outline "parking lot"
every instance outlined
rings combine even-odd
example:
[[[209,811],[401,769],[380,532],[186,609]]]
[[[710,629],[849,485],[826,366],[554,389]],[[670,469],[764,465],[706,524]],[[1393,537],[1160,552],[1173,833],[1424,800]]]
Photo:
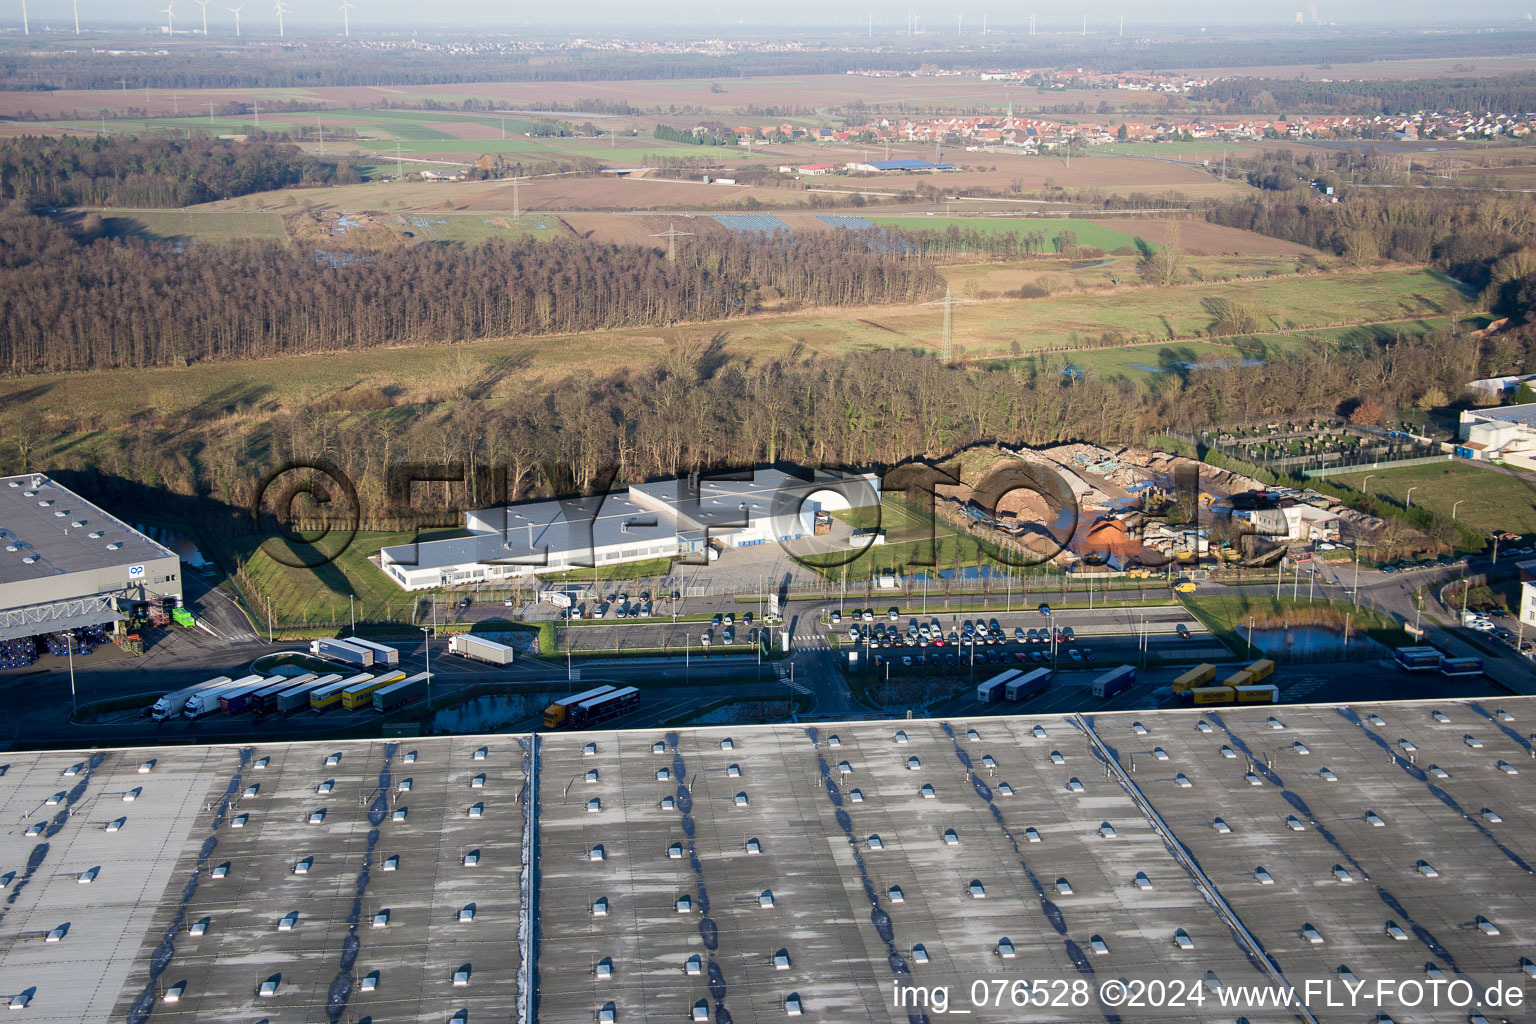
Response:
[[[944,671],[984,666],[1048,664],[1089,668],[1102,659],[1111,663],[1140,659],[1143,650],[1174,648],[1181,658],[1225,657],[1228,653],[1197,621],[1181,608],[1163,607],[1145,610],[1108,609],[1095,613],[1081,611],[1050,615],[1037,611],[967,617],[960,615],[878,615],[873,608],[831,615],[828,630],[844,648],[857,646],[870,669],[887,672]]]

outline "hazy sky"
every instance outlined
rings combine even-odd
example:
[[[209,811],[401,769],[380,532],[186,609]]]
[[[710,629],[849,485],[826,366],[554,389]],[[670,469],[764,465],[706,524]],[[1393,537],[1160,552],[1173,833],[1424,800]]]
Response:
[[[621,28],[647,35],[677,27],[698,30],[769,26],[808,27],[818,32],[865,27],[872,13],[877,33],[905,34],[907,12],[917,11],[924,34],[954,37],[957,12],[964,11],[964,34],[980,34],[984,12],[991,28],[1022,28],[1031,10],[1036,11],[1039,31],[1079,29],[1086,14],[1090,32],[1115,32],[1124,13],[1127,35],[1173,25],[1282,24],[1292,22],[1298,10],[1341,25],[1399,29],[1415,25],[1527,25],[1527,12],[1536,8],[1536,0],[1480,0],[1473,4],[1450,5],[1441,0],[1325,0],[1314,5],[1294,0],[1139,0],[1133,3],[1102,0],[1064,5],[1033,0],[1011,3],[952,0],[948,3],[841,0],[778,0],[771,4],[723,4],[701,0],[654,0],[645,6],[643,20],[636,5],[626,0],[582,0],[560,4],[505,3],[500,0],[458,0],[452,3],[423,4],[417,0],[358,0],[351,16],[354,28],[413,28],[424,32],[468,26],[513,32],[526,26],[557,27],[596,34]],[[243,4],[242,29],[258,36],[276,32],[271,0],[211,0],[208,6],[209,34],[233,34],[234,17],[225,9]],[[164,24],[164,0],[79,0],[82,24],[105,18],[118,25],[134,21],[140,8],[145,26]],[[291,11],[284,20],[291,26],[340,25],[339,0],[286,0]],[[70,0],[25,0],[33,26],[72,27]],[[194,0],[175,0],[176,28],[201,28],[201,12]],[[0,0],[0,19],[19,19],[21,0]]]

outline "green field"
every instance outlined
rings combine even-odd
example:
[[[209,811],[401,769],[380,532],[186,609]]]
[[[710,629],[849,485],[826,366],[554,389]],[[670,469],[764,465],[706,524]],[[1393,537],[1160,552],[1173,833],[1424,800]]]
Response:
[[[893,217],[871,216],[869,220],[879,226],[886,226],[908,231],[944,231],[953,226],[965,231],[976,231],[994,235],[1044,232],[1048,242],[1065,230],[1075,232],[1079,245],[1110,251],[1124,247],[1135,248],[1140,244],[1154,250],[1158,247],[1133,235],[1089,221],[1061,219],[1037,219],[989,217]]]
[[[1506,531],[1517,533],[1536,532],[1536,480],[1460,460],[1446,463],[1370,471],[1369,489],[1371,496],[1384,496],[1399,504],[1406,504],[1408,487],[1413,487],[1412,504],[1449,517],[1456,502],[1462,502],[1455,512],[1458,523],[1482,532]],[[1327,477],[1328,482],[1360,490],[1365,489],[1365,473]]]
[[[115,213],[102,212],[108,234],[158,240],[174,240],[221,243],[244,239],[259,239],[286,242],[288,238],[281,217],[273,212],[211,212],[179,210]]]

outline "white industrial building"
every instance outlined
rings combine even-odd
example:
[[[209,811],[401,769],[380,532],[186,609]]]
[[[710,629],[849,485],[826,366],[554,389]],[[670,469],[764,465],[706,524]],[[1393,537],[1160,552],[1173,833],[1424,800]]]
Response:
[[[1341,519],[1339,515],[1331,511],[1304,504],[1298,504],[1282,508],[1253,510],[1239,515],[1248,518],[1260,535],[1278,540],[1297,541],[1338,541]]]
[[[1536,403],[1497,408],[1464,410],[1460,415],[1459,441],[1454,454],[1471,459],[1504,463],[1517,468],[1536,470]]]
[[[78,627],[104,625],[123,618],[126,604],[168,597],[180,602],[182,591],[180,559],[176,554],[43,474],[28,474],[0,478],[0,642]]]
[[[471,511],[464,518],[469,536],[390,547],[380,551],[380,568],[405,590],[518,579],[575,569],[678,556],[713,557],[708,550],[800,541],[812,536],[814,514],[880,504],[879,478],[873,474],[819,474],[804,479],[778,470],[756,470],[750,477],[724,478],[694,477],[639,484],[592,497],[531,502]]]

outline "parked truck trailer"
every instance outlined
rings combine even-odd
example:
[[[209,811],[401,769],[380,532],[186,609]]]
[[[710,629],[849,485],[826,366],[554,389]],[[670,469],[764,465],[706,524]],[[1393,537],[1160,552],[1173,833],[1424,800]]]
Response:
[[[1005,698],[1009,701],[1021,701],[1042,693],[1050,686],[1052,674],[1051,668],[1040,667],[1014,677],[1005,684]]]
[[[467,634],[457,634],[450,639],[449,652],[465,657],[497,665],[512,664],[515,652],[512,647]]]
[[[251,700],[257,692],[271,685],[277,677],[260,677],[255,681],[246,685],[227,689],[220,693],[218,700],[218,710],[226,714],[235,714],[249,709]]]
[[[1219,686],[1197,687],[1187,691],[1194,705],[1237,703],[1237,692],[1232,686]]]
[[[341,679],[310,691],[309,696],[309,705],[312,711],[322,712],[341,705],[343,692],[349,687],[373,679],[372,674],[365,672]]]
[[[275,702],[275,712],[287,714],[310,707],[310,693],[339,681],[344,677],[333,673],[310,679],[303,682],[296,682],[293,686],[279,694]]]
[[[570,709],[569,720],[572,728],[579,729],[591,727],[633,710],[638,706],[640,693],[636,687],[624,687],[583,702]]]
[[[1270,659],[1260,659],[1246,667],[1251,684],[1257,684],[1272,675],[1276,664]]]
[[[288,676],[274,677],[277,681],[271,685],[259,690],[251,697],[250,710],[259,715],[269,714],[277,711],[277,701],[283,692],[296,686],[313,680],[318,677],[313,673],[307,673],[299,676]]]
[[[374,663],[374,652],[368,648],[356,645],[349,641],[337,639],[318,639],[311,641],[310,652],[314,656],[364,669],[372,667]]]
[[[187,701],[182,714],[189,719],[197,719],[220,709],[219,699],[224,693],[261,682],[263,677],[256,675],[249,675],[218,687],[203,689],[192,695]]]
[[[545,729],[555,729],[568,722],[571,709],[584,702],[614,690],[612,685],[604,685],[583,692],[556,700],[545,709],[543,721]]]
[[[1134,684],[1135,680],[1135,670],[1133,666],[1123,665],[1106,671],[1094,680],[1092,686],[1092,696],[1106,698],[1112,697]]]
[[[1403,669],[1410,672],[1433,671],[1439,668],[1444,656],[1438,649],[1428,646],[1398,648],[1394,657]]]
[[[410,703],[426,695],[429,678],[429,673],[422,672],[383,687],[374,691],[371,697],[374,709],[380,712],[387,712]]]
[[[982,682],[977,685],[976,696],[977,701],[984,704],[996,703],[1004,698],[1007,683],[1023,674],[1023,670],[1017,669],[1010,669],[998,674]]]
[[[1279,691],[1277,686],[1273,684],[1249,684],[1235,687],[1236,698],[1238,703],[1260,703],[1273,704],[1278,702]]]
[[[344,689],[341,694],[341,704],[344,709],[351,710],[373,706],[372,697],[376,690],[407,678],[404,671],[397,670],[360,681]]]
[[[1215,664],[1203,663],[1187,671],[1176,677],[1172,684],[1173,693],[1182,693],[1197,687],[1207,686],[1214,678],[1217,670]]]
[[[349,637],[344,640],[351,646],[364,648],[373,654],[373,667],[397,667],[399,662],[399,651],[395,648],[383,644],[357,637]]]
[[[190,697],[202,690],[221,687],[234,681],[228,676],[219,676],[184,689],[166,694],[157,700],[151,707],[151,716],[154,721],[161,721],[181,715]]]

